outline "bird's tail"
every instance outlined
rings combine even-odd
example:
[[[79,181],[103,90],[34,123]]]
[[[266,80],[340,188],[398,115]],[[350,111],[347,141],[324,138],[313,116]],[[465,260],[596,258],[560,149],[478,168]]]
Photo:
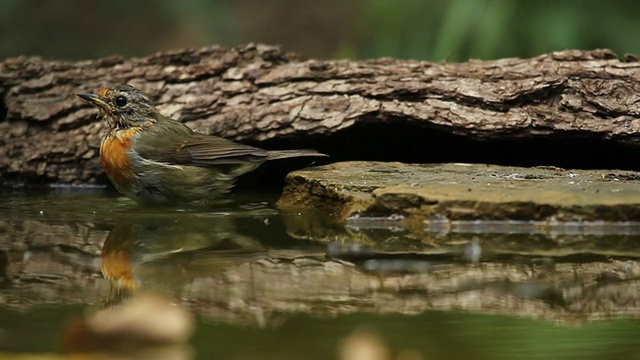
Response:
[[[324,157],[329,156],[314,150],[306,149],[300,149],[296,150],[274,150],[268,151],[267,160],[271,160],[287,158],[296,157],[313,157],[320,156]]]

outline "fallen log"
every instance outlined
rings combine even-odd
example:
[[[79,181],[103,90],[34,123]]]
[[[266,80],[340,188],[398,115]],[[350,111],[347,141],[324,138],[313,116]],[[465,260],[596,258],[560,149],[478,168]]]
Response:
[[[0,154],[0,183],[5,185],[66,184],[107,184],[98,160],[99,140],[105,124],[96,118],[96,111],[74,95],[78,92],[90,91],[120,83],[129,83],[151,94],[162,113],[181,120],[197,130],[268,148],[312,147],[331,155],[334,160],[390,160],[421,163],[457,161],[494,163],[512,165],[549,165],[588,168],[613,168],[638,169],[640,117],[640,64],[637,57],[628,55],[621,59],[608,50],[558,52],[527,59],[510,58],[491,61],[471,61],[456,64],[382,58],[363,61],[331,60],[302,60],[273,46],[251,44],[231,49],[212,47],[180,50],[127,59],[118,56],[78,62],[51,61],[36,57],[17,57],[0,60]]]

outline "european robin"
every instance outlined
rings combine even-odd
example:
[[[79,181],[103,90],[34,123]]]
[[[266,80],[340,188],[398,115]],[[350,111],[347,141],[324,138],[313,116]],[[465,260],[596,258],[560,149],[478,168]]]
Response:
[[[95,93],[78,93],[79,97],[98,107],[100,116],[106,119],[108,126],[101,140],[100,157],[104,171],[119,192],[141,203],[152,203],[211,202],[229,191],[237,177],[253,170],[267,160],[306,156],[327,156],[314,150],[283,150],[269,151],[231,141],[220,137],[197,133],[182,123],[164,116],[152,104],[148,95],[129,85],[120,85],[112,88],[104,88]]]

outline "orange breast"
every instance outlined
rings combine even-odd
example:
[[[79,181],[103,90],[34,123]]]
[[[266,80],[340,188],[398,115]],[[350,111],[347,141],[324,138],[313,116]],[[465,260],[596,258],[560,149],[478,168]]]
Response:
[[[132,252],[135,244],[136,234],[133,230],[132,226],[126,225],[122,225],[113,229],[105,241],[101,252],[102,264],[101,268],[103,276],[111,282],[116,288],[127,288],[132,290],[136,287],[132,271]]]
[[[100,156],[103,168],[106,174],[119,191],[126,191],[131,188],[135,180],[133,172],[131,170],[131,165],[126,153],[132,145],[132,138],[138,129],[132,128],[133,129],[120,130],[110,133],[103,138],[100,148]]]
[[[104,277],[114,285],[119,288],[123,287],[132,290],[136,287],[130,263],[130,253],[126,250],[104,251],[104,248],[101,255],[102,259],[101,270]]]

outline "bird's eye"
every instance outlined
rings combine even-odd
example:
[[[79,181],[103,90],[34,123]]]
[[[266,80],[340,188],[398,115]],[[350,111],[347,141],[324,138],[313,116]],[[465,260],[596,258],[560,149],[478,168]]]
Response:
[[[119,107],[123,107],[127,104],[127,100],[125,96],[121,95],[115,98],[115,104]]]

